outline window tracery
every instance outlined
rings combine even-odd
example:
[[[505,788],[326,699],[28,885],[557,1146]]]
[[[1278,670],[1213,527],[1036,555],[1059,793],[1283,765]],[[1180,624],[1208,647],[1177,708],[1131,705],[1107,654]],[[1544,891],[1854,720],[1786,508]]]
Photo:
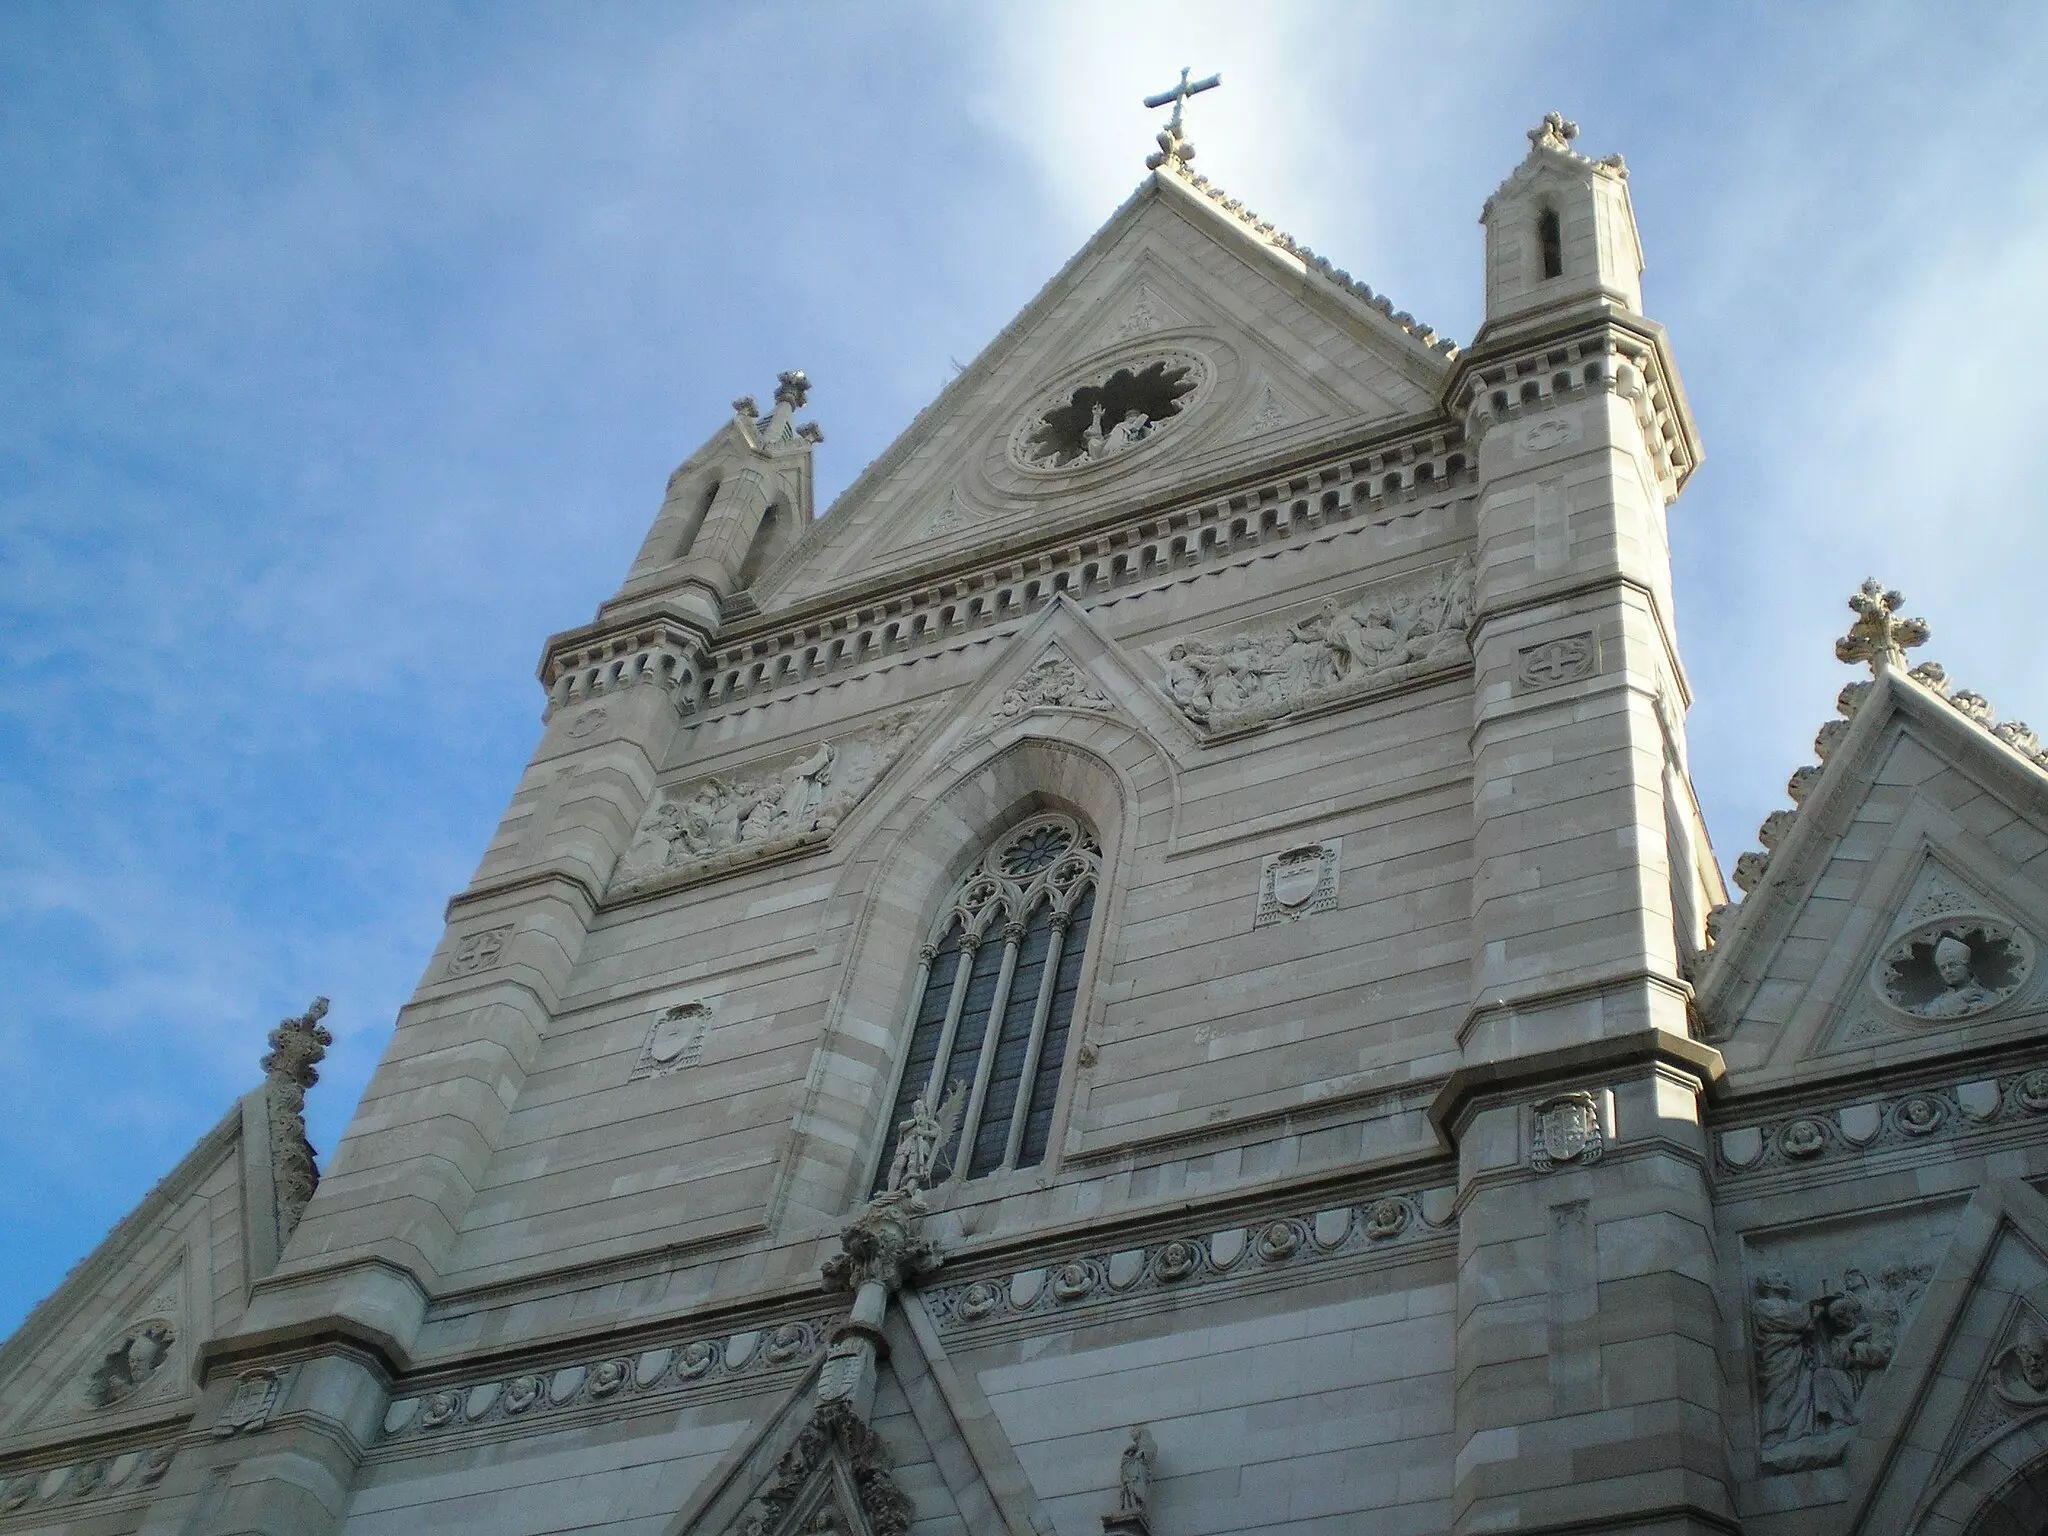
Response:
[[[936,1148],[911,1160],[929,1171],[917,1180],[926,1186],[1042,1164],[1047,1153],[1100,873],[1101,849],[1074,819],[1057,814],[1034,816],[999,838],[955,887],[920,954],[907,1058],[888,1120],[892,1151],[911,1125],[938,1126]],[[881,1189],[904,1159],[884,1157],[874,1184]]]

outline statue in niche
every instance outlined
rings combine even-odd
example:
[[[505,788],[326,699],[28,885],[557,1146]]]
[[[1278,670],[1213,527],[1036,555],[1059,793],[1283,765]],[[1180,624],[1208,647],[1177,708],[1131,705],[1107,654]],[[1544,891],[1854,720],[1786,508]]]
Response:
[[[914,1195],[938,1182],[945,1175],[939,1166],[963,1115],[966,1084],[957,1078],[936,1110],[931,1107],[928,1093],[915,1097],[910,1115],[899,1124],[896,1149],[884,1187],[888,1192]]]
[[[153,1321],[123,1336],[109,1348],[93,1371],[87,1383],[87,1398],[96,1407],[110,1406],[129,1397],[155,1374],[165,1361],[176,1338],[175,1328],[166,1321]]]
[[[1896,1263],[1882,1269],[1875,1285],[1862,1269],[1848,1268],[1838,1289],[1822,1283],[1817,1294],[1801,1302],[1784,1270],[1766,1270],[1755,1279],[1751,1316],[1757,1380],[1761,1464],[1770,1471],[1787,1472],[1834,1464],[1842,1458],[1860,1422],[1858,1405],[1870,1382],[1891,1362],[1907,1312],[1924,1292],[1931,1267]]]
[[[1267,629],[1253,629],[1217,643],[1192,638],[1173,642],[1163,661],[1170,695],[1191,721],[1210,726],[1263,719],[1466,659],[1473,603],[1471,566],[1462,562],[1443,573],[1391,593],[1378,592],[1346,605],[1332,599],[1301,620]]]
[[[1936,970],[1944,989],[1916,1010],[1924,1017],[1937,1018],[1957,1017],[1976,1011],[1997,1001],[1997,994],[1982,985],[1974,975],[1972,954],[1968,945],[1954,935],[1944,934],[1936,943],[1933,956]]]
[[[1115,1509],[1100,1518],[1105,1536],[1150,1536],[1149,1507],[1152,1471],[1157,1455],[1157,1446],[1148,1429],[1142,1425],[1134,1428],[1120,1458]]]
[[[1991,920],[1976,920],[1909,935],[1889,952],[1878,976],[1885,999],[1915,1017],[1932,1020],[1961,1019],[1993,1007],[2014,993],[2027,974],[2029,957],[2015,937]]]

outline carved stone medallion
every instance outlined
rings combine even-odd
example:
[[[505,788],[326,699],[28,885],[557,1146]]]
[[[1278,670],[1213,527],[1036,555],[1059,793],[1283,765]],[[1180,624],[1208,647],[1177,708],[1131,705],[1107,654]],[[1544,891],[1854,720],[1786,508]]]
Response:
[[[1539,691],[1564,685],[1591,675],[1598,670],[1599,654],[1595,635],[1587,631],[1545,641],[1518,651],[1514,686],[1517,693]]]
[[[1206,360],[1191,352],[1153,352],[1109,366],[1074,384],[1061,386],[1040,399],[1011,430],[1007,449],[1011,464],[1034,475],[1071,473],[1119,459],[1160,440],[1206,395],[1212,372]]]
[[[2014,926],[1994,917],[1949,915],[1920,925],[1898,938],[1881,956],[1872,974],[1873,989],[1886,1004],[1913,1019],[1935,1022],[1971,1017],[1996,1007],[2014,995],[2030,975],[2034,959],[2032,943]]]
[[[1603,1155],[1605,1142],[1599,1102],[1592,1093],[1574,1091],[1540,1102],[1532,1107],[1531,1167],[1542,1174],[1552,1171],[1556,1164],[1568,1162],[1593,1163]]]
[[[458,941],[446,965],[445,974],[450,977],[474,974],[495,965],[501,956],[513,931],[513,924],[469,933]]]
[[[2037,1332],[2029,1331],[1994,1358],[1992,1369],[1992,1387],[2000,1399],[2016,1407],[2035,1408],[2048,1405],[2048,1342]]]
[[[95,1407],[111,1407],[131,1398],[162,1369],[177,1339],[177,1328],[168,1318],[152,1318],[135,1326],[112,1342],[92,1367],[85,1383],[86,1401]]]

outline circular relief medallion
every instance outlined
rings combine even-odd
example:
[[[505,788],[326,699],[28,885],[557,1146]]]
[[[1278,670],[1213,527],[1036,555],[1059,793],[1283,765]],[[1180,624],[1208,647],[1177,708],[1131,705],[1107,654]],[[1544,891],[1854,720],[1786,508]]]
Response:
[[[1894,1112],[1894,1118],[1901,1130],[1910,1135],[1921,1136],[1930,1134],[1939,1128],[1945,1118],[1945,1106],[1939,1101],[1926,1095],[1913,1095],[1899,1102]]]
[[[1825,1134],[1818,1123],[1811,1119],[1799,1119],[1788,1124],[1779,1135],[1779,1144],[1784,1154],[1795,1159],[1809,1158],[1820,1153],[1825,1147]]]
[[[1270,1262],[1280,1262],[1292,1256],[1301,1245],[1301,1234],[1290,1222],[1280,1221],[1271,1224],[1261,1231],[1257,1240],[1257,1249],[1261,1258]]]
[[[629,1369],[627,1362],[620,1360],[610,1360],[598,1364],[591,1372],[589,1380],[589,1395],[594,1398],[608,1396],[616,1392],[624,1385]]]
[[[1168,1242],[1160,1251],[1154,1265],[1155,1274],[1160,1281],[1170,1283],[1186,1278],[1197,1266],[1199,1255],[1194,1245],[1181,1239]]]
[[[789,1323],[778,1328],[771,1336],[766,1349],[766,1360],[772,1364],[786,1363],[806,1351],[809,1341],[809,1333],[801,1324]]]
[[[2015,1097],[2021,1106],[2033,1113],[2048,1113],[2048,1069],[2036,1069],[2024,1075],[2015,1086]]]
[[[98,1407],[108,1407],[128,1399],[157,1373],[169,1355],[177,1336],[175,1325],[166,1318],[148,1320],[112,1342],[90,1373],[85,1388],[88,1401]]]
[[[1212,374],[1206,361],[1192,352],[1148,353],[1110,366],[1041,397],[1011,431],[1008,450],[1012,464],[1035,475],[1072,472],[1121,458],[1168,435],[1205,394]]]
[[[707,1373],[716,1361],[716,1351],[710,1343],[703,1341],[694,1341],[682,1347],[677,1374],[684,1379],[695,1379]]]
[[[460,1412],[463,1394],[453,1391],[437,1392],[429,1397],[420,1413],[419,1422],[422,1428],[438,1428],[454,1420]]]
[[[1938,1021],[1970,1017],[1995,1007],[2013,995],[2030,974],[2033,962],[2032,946],[2025,936],[2008,924],[1992,917],[1947,917],[1921,926],[1900,937],[1881,957],[1871,978],[1876,992],[1887,1004],[1916,1019]]]
[[[975,1322],[991,1315],[999,1304],[1001,1293],[997,1286],[985,1281],[977,1281],[968,1286],[957,1303],[956,1314],[962,1322]]]
[[[1053,1283],[1054,1296],[1061,1301],[1073,1301],[1086,1295],[1095,1287],[1096,1277],[1090,1266],[1077,1262],[1066,1264],[1055,1276]]]
[[[1408,1224],[1408,1210],[1404,1202],[1389,1197],[1378,1202],[1370,1210],[1364,1231],[1369,1240],[1386,1241],[1398,1236]]]
[[[544,1379],[537,1375],[530,1375],[515,1378],[505,1384],[502,1396],[504,1411],[509,1415],[523,1414],[539,1402],[545,1390]]]

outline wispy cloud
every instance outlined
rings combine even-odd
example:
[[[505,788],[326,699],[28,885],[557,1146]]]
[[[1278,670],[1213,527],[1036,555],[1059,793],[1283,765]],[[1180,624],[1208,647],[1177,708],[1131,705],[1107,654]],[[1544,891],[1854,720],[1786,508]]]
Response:
[[[1578,115],[1594,151],[1628,154],[1649,255],[1651,308],[1669,327],[1708,441],[1709,464],[1674,515],[1683,634],[1697,687],[1696,764],[1726,857],[1772,805],[1841,679],[1827,650],[1847,587],[1869,568],[1907,585],[1953,672],[2048,726],[2024,617],[2042,541],[2027,370],[2048,319],[2034,276],[2047,232],[2038,99],[2048,28],[2029,8],[1937,16],[1920,7],[1515,10],[1318,3],[1178,6],[1172,26],[1059,0],[1029,7],[717,11],[645,5],[510,11],[416,4],[289,12],[18,7],[0,14],[0,168],[10,189],[0,266],[0,628],[12,666],[0,699],[0,1163],[0,1206],[22,1258],[0,1277],[2,1331],[253,1081],[266,1029],[325,989],[343,1038],[313,1106],[316,1141],[329,1148],[530,750],[540,700],[529,673],[544,634],[582,619],[624,571],[672,467],[718,423],[730,398],[799,363],[817,378],[825,494],[845,484],[1131,191],[1160,116],[1138,105],[1188,65],[1226,80],[1189,109],[1203,171],[1418,315],[1462,339],[1480,322],[1480,207],[1548,107]]]

